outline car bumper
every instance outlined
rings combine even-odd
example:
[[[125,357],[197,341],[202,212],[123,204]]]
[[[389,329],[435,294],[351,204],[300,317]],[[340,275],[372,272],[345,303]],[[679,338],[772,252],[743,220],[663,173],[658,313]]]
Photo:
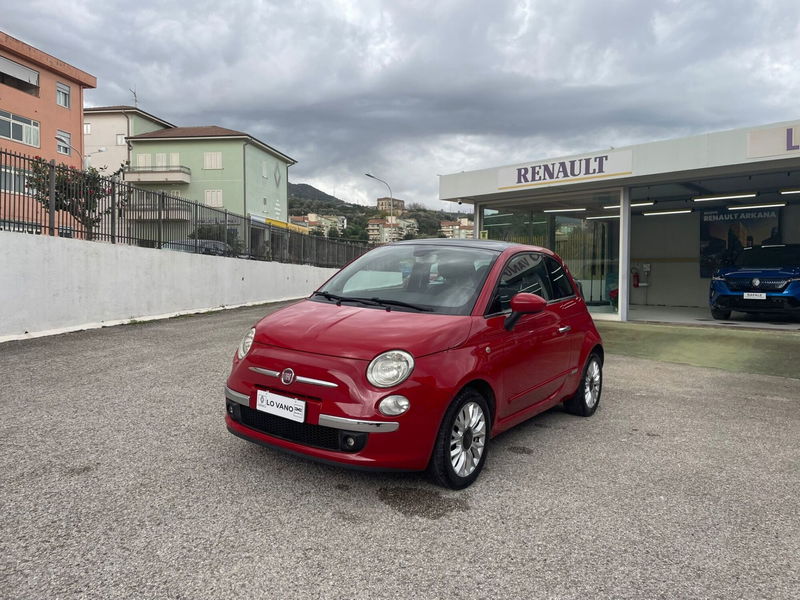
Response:
[[[765,292],[765,299],[744,299],[744,292],[731,291],[727,286],[719,282],[714,282],[710,290],[709,303],[712,308],[724,310],[731,310],[743,312],[759,312],[800,313],[800,284],[794,283],[782,292]]]
[[[366,362],[302,353],[284,349],[260,347],[255,349],[242,361],[236,361],[225,388],[226,406],[226,425],[231,433],[248,440],[322,461],[360,468],[395,470],[424,470],[427,466],[442,415],[452,396],[452,392],[430,385],[435,361],[418,360],[412,377],[395,388],[379,390],[363,384]],[[255,410],[258,390],[265,390],[306,401],[305,422],[299,423]],[[378,412],[377,406],[381,399],[391,394],[402,394],[409,399],[411,406],[408,412],[396,417],[387,417]],[[275,374],[285,368],[292,368],[297,374],[296,381],[286,387]]]

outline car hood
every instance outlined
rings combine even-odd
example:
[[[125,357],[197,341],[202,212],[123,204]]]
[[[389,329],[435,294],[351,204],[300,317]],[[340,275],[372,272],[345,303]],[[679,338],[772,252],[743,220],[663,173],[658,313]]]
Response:
[[[368,361],[386,350],[402,349],[418,357],[446,350],[460,345],[468,337],[471,320],[469,316],[442,315],[394,310],[388,311],[381,309],[305,300],[266,316],[257,324],[255,342],[299,351]]]
[[[719,269],[718,273],[721,276],[740,277],[744,278],[749,277],[764,277],[791,278],[800,276],[800,267],[763,268],[730,266]]]

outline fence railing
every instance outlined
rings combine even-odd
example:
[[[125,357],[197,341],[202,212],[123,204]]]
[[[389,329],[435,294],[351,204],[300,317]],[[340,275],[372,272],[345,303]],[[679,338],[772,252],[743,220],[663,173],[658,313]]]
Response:
[[[340,267],[371,249],[366,243],[342,241],[304,234],[183,198],[135,186],[116,177],[106,177],[95,170],[81,171],[50,161],[0,150],[0,230],[75,238],[117,244],[126,244],[152,248],[328,267]]]

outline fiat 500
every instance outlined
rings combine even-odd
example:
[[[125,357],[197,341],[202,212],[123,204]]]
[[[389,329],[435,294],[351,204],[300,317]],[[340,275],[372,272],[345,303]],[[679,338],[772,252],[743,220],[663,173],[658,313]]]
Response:
[[[491,437],[561,402],[571,414],[591,416],[600,402],[604,353],[601,340],[573,278],[559,257],[545,248],[508,243],[472,240],[413,240],[375,248],[341,270],[308,298],[268,315],[246,333],[234,355],[232,369],[225,387],[227,429],[241,438],[319,460],[363,468],[410,470],[428,470],[435,482],[453,489],[464,488],[476,480],[486,461]]]

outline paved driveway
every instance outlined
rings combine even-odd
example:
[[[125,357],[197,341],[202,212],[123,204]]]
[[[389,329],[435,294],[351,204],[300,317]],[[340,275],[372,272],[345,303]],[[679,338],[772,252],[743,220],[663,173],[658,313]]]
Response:
[[[443,491],[416,474],[368,474],[319,465],[252,445],[228,434],[224,427],[222,389],[230,357],[241,335],[268,307],[227,312],[0,345],[0,455],[3,483],[0,493],[0,597],[25,599],[120,598],[649,598],[800,598],[800,380],[729,372],[609,355],[603,404],[592,419],[579,419],[555,409],[495,439],[480,481],[464,492]]]

